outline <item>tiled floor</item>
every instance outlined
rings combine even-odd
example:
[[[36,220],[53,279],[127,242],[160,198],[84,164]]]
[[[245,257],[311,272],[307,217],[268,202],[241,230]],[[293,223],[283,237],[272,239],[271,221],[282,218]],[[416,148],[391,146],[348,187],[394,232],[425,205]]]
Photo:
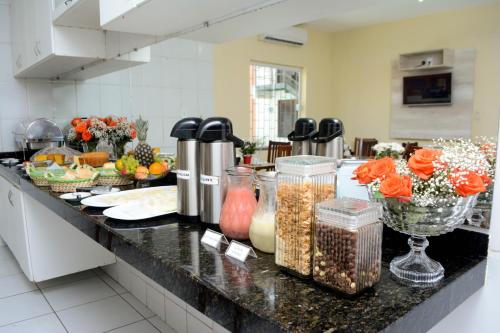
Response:
[[[9,250],[6,246],[0,246],[0,333],[62,333],[66,332],[75,333],[111,332],[116,333],[175,333],[175,330],[170,327],[121,286],[101,270],[90,270],[36,284],[30,282],[26,279]]]

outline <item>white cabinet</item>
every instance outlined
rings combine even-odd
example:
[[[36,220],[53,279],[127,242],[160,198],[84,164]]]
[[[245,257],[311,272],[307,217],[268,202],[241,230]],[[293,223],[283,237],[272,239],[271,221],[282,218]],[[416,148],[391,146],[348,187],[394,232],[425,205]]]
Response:
[[[118,53],[110,54],[107,50],[106,43],[107,43],[106,34],[98,25],[99,19],[98,0],[11,0],[11,27],[13,68],[14,76],[20,78],[66,78],[82,76],[87,79],[121,69],[145,63],[150,61],[149,49],[141,52],[141,57],[124,55],[132,50],[132,48],[119,53],[122,57],[116,61],[103,62],[107,60],[117,57]],[[81,68],[92,68],[95,64],[101,65],[91,71],[86,71],[84,75],[79,74]],[[144,44],[136,48],[148,46]]]
[[[24,205],[22,192],[16,187],[4,179],[0,177],[0,206],[2,214],[1,227],[0,231],[3,239],[10,249],[25,274],[29,280],[33,280],[29,251],[26,225],[24,217]]]

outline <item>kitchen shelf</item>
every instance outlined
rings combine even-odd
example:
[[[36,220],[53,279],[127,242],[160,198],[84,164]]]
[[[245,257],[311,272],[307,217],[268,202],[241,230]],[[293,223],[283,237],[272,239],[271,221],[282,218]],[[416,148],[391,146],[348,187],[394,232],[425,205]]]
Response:
[[[63,1],[57,1],[53,14],[53,24],[63,26],[83,28],[100,29],[100,23],[99,19],[100,15],[99,8],[99,0],[67,0]]]
[[[402,71],[423,71],[437,69],[449,69],[453,68],[454,56],[453,50],[449,49],[439,49],[435,50],[431,50],[411,53],[401,54],[399,57],[399,69]],[[429,64],[422,64],[427,62]]]

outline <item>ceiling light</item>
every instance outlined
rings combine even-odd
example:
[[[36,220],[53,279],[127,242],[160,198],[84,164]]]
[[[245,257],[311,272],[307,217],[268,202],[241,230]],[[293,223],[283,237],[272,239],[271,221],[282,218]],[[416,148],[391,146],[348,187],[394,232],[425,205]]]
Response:
[[[425,0],[418,0],[418,2],[423,2]]]

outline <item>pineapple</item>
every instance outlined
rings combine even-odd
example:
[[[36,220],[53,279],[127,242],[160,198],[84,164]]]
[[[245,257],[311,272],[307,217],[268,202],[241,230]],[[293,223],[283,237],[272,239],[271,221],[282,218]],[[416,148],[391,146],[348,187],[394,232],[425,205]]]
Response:
[[[146,143],[148,129],[149,127],[149,122],[140,117],[136,122],[137,138],[138,136],[139,143],[135,149],[134,153],[135,157],[139,162],[139,164],[143,166],[148,167],[154,162],[154,156],[153,151],[150,145]]]

